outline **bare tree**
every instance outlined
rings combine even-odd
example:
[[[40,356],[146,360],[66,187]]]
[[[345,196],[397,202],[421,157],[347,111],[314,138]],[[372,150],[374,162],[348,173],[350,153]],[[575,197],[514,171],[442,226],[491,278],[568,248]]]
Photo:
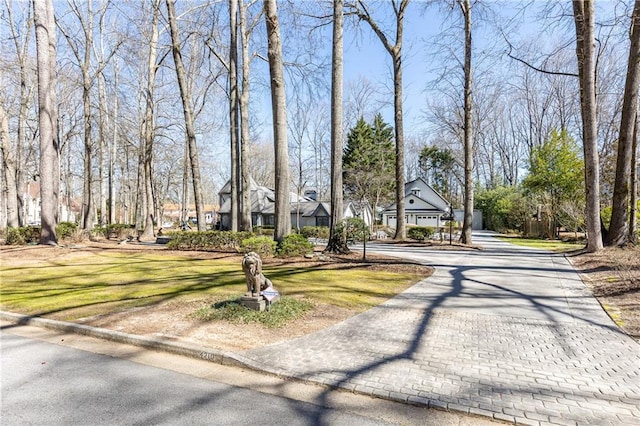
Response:
[[[239,227],[240,209],[241,201],[240,203],[239,168],[239,116],[237,74],[238,50],[237,45],[238,27],[237,23],[238,9],[238,0],[229,0],[230,43],[228,68],[229,82],[230,145],[231,163],[231,175],[230,179],[231,191],[231,231],[238,231]]]
[[[343,200],[342,162],[343,150],[343,111],[342,107],[343,97],[343,14],[344,4],[343,0],[335,0],[333,11],[332,73],[331,98],[331,195],[330,230],[329,241],[326,248],[326,252],[344,253],[349,251],[344,236],[338,234],[338,225],[342,222],[344,213]]]
[[[272,107],[275,163],[275,226],[274,239],[280,243],[291,231],[290,202],[289,193],[289,169],[287,149],[287,129],[285,81],[283,71],[282,44],[280,34],[276,0],[264,0],[265,17],[268,40],[268,53]]]
[[[191,168],[191,174],[193,182],[194,196],[196,206],[197,224],[198,231],[204,231],[206,228],[200,171],[194,124],[194,120],[191,105],[191,95],[186,80],[185,71],[180,46],[178,28],[175,13],[175,0],[166,0],[172,45],[172,49],[176,71],[183,107],[187,140],[189,147],[189,156]]]
[[[585,166],[586,222],[588,240],[586,249],[590,252],[595,252],[602,249],[603,245],[600,223],[600,200],[599,191],[600,185],[597,130],[595,71],[594,44],[595,44],[594,29],[595,14],[593,1],[573,0],[574,19],[576,31],[576,48],[579,74],[584,156]]]
[[[0,104],[0,148],[2,152],[2,189],[3,199],[6,200],[6,226],[14,228],[19,227],[18,212],[18,202],[16,180],[16,164],[10,140],[7,115],[5,109]],[[0,224],[1,227],[5,224]]]
[[[25,9],[21,28],[18,28],[16,20],[13,15],[13,5],[7,0],[5,0],[5,6],[7,13],[7,17],[16,53],[16,57],[19,69],[20,87],[20,103],[18,117],[17,135],[15,149],[15,164],[20,166],[15,168],[15,175],[13,180],[16,187],[15,191],[17,198],[17,208],[18,226],[23,225],[26,223],[24,211],[25,204],[24,195],[26,170],[26,157],[25,153],[27,140],[27,119],[33,86],[29,83],[28,54],[28,49],[30,45],[31,31],[33,24],[33,19],[31,13],[31,2],[23,2]],[[8,205],[12,203],[12,201],[8,201]]]
[[[388,37],[374,19],[363,1],[358,0],[354,5],[354,11],[359,18],[368,23],[392,58],[393,64],[394,88],[394,110],[396,174],[396,194],[397,218],[395,239],[402,240],[406,238],[406,224],[404,199],[405,195],[404,156],[404,140],[402,103],[403,99],[402,88],[402,46],[404,22],[404,15],[410,0],[390,0],[395,17],[395,41],[393,45]]]
[[[155,81],[158,68],[157,58],[159,31],[158,26],[160,0],[152,0],[152,8],[151,31],[148,48],[147,76],[145,93],[143,97],[145,108],[142,129],[141,148],[139,152],[139,164],[140,170],[138,187],[141,200],[141,218],[144,229],[139,237],[140,241],[151,240],[155,237],[154,226],[155,209],[152,182],[152,164],[155,127],[154,118],[154,101]]]
[[[637,225],[637,216],[638,208],[637,210],[638,198],[638,176],[637,172],[638,168],[637,154],[638,148],[638,144],[639,120],[640,114],[636,113],[635,126],[633,141],[631,167],[631,177],[630,175],[631,185],[630,210],[629,215],[629,241],[633,243],[637,243],[636,231]]]
[[[240,137],[239,152],[240,168],[239,173],[240,179],[241,203],[240,224],[243,231],[251,231],[252,227],[251,208],[250,161],[249,157],[250,129],[249,117],[250,75],[250,67],[251,61],[249,51],[249,43],[251,35],[259,20],[259,16],[251,22],[248,21],[247,13],[248,9],[254,2],[245,3],[244,0],[238,0],[239,4],[239,27],[242,63],[241,72],[241,84],[239,88],[238,104],[240,113]]]
[[[472,23],[472,8],[469,0],[458,0],[458,4],[464,17],[465,35],[464,78],[464,120],[463,125],[464,137],[464,218],[462,231],[460,239],[463,244],[472,244],[472,234],[474,199],[473,162],[473,140],[472,117]]]
[[[41,229],[40,244],[57,245],[56,228],[58,217],[59,165],[58,137],[57,132],[56,83],[56,53],[55,20],[52,0],[33,0],[36,41],[38,79],[38,111],[40,135],[40,184],[41,206]]]
[[[57,25],[66,39],[76,59],[81,72],[82,82],[84,126],[84,178],[82,212],[82,218],[81,222],[83,229],[89,230],[93,228],[93,218],[94,202],[92,192],[93,172],[92,161],[94,157],[94,144],[92,138],[92,127],[93,123],[92,112],[91,90],[96,79],[101,75],[109,60],[118,48],[117,43],[108,55],[100,55],[100,64],[92,70],[92,52],[95,48],[94,43],[94,18],[92,6],[92,0],[86,1],[86,14],[74,0],[68,0],[71,10],[78,20],[84,37],[82,41],[75,39],[63,25]],[[106,6],[99,10],[99,18],[101,22],[107,10]],[[104,130],[100,128],[100,138],[101,148],[104,141]],[[103,120],[100,120],[99,125],[104,126]],[[102,150],[100,150],[100,157],[102,160]],[[101,160],[100,169],[103,165]],[[100,209],[104,210],[103,204]]]
[[[622,245],[626,243],[629,235],[628,226],[629,197],[631,186],[630,174],[632,166],[632,151],[634,144],[634,134],[638,104],[638,92],[640,84],[640,0],[636,0],[631,20],[630,37],[631,41],[629,51],[628,63],[621,118],[617,154],[616,171],[610,227],[606,235],[606,244],[611,245]]]

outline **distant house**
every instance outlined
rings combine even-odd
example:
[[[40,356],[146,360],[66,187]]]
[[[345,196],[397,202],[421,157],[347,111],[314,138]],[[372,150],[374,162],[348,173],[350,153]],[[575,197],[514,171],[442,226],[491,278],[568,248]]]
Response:
[[[292,228],[302,228],[306,226],[329,226],[330,218],[331,204],[326,202],[319,202],[314,199],[312,193],[306,194],[312,196],[300,196],[290,191],[291,224]],[[275,226],[275,192],[270,188],[258,185],[252,178],[250,183],[251,193],[251,206],[252,226]],[[229,180],[219,192],[220,209],[218,212],[221,229],[231,229],[230,215],[231,209],[231,188]],[[373,220],[371,209],[365,209],[361,212],[357,211],[352,203],[345,201],[344,212],[344,217],[362,217],[366,224],[371,225]]]
[[[182,216],[182,205],[180,204],[167,203],[163,205],[160,213],[161,217],[161,226],[167,228],[178,225]],[[208,226],[214,224],[217,220],[217,206],[205,204],[204,207],[205,222]],[[197,219],[195,204],[190,204],[184,213],[188,220],[195,222]]]
[[[405,223],[409,225],[440,227],[445,225],[445,220],[441,219],[450,214],[451,204],[435,190],[422,178],[418,178],[405,184]],[[395,229],[397,221],[397,207],[395,203],[382,212],[382,224]]]
[[[23,194],[24,208],[23,214],[27,225],[41,225],[41,207],[40,182],[36,181],[28,181]],[[63,195],[59,201],[59,222],[76,222],[80,216],[81,206],[78,202]]]

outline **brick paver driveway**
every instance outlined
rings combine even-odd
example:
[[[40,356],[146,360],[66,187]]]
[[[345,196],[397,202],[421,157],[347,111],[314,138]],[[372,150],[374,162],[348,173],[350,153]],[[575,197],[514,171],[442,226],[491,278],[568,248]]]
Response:
[[[276,373],[388,398],[527,424],[640,424],[640,346],[616,327],[589,292],[563,256],[515,246],[495,240],[489,233],[474,233],[474,243],[484,246],[482,251],[446,251],[378,245],[367,249],[435,265],[435,274],[388,302],[326,330],[280,344],[239,354],[251,363]]]

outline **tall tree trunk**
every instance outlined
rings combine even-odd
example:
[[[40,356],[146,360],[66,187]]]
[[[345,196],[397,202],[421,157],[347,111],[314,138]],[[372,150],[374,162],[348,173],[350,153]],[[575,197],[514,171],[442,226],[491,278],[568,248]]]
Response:
[[[112,142],[109,157],[108,182],[109,206],[109,224],[115,224],[116,220],[115,209],[116,205],[115,198],[115,184],[114,180],[115,176],[115,164],[117,152],[118,138],[118,67],[117,62],[114,66],[114,93],[113,116],[113,129]]]
[[[397,212],[395,240],[404,240],[406,236],[405,201],[405,181],[404,158],[403,105],[402,58],[401,45],[402,47],[404,13],[402,8],[402,13],[397,15],[397,26],[396,45],[392,54],[394,66],[394,108],[395,136],[396,142],[395,147],[396,171],[396,200]]]
[[[392,58],[394,73],[394,112],[395,132],[396,188],[395,192],[396,204],[396,231],[394,239],[401,240],[406,239],[406,227],[405,206],[404,202],[405,196],[404,146],[402,92],[402,46],[404,15],[410,0],[391,0],[396,20],[396,29],[395,44],[391,44],[387,36],[374,20],[362,0],[358,0],[354,7],[358,17],[368,23]]]
[[[638,89],[640,85],[640,0],[636,0],[631,22],[629,55],[622,109],[617,153],[616,172],[612,208],[612,213],[610,227],[606,236],[606,244],[611,245],[624,245],[628,239],[629,200],[631,181],[630,181],[632,150],[634,143],[634,131],[638,106]]]
[[[93,151],[92,132],[91,99],[90,100],[91,92],[92,80],[90,76],[91,48],[93,41],[93,29],[92,0],[87,1],[87,24],[83,26],[85,41],[84,57],[80,64],[82,76],[83,93],[84,141],[84,160],[82,218],[82,228],[86,230],[93,230],[93,217],[94,203],[92,193],[92,160],[94,155]],[[79,61],[81,60],[77,51],[76,55]]]
[[[229,75],[229,103],[230,125],[230,138],[231,172],[230,182],[231,190],[231,208],[230,212],[231,222],[231,230],[235,232],[239,230],[239,219],[241,206],[240,197],[241,191],[239,185],[239,157],[238,159],[239,145],[238,108],[237,67],[237,35],[238,31],[237,24],[237,0],[229,0],[230,28]]]
[[[272,106],[275,161],[275,226],[274,239],[280,243],[291,231],[289,184],[290,176],[288,158],[285,81],[283,71],[282,47],[276,0],[264,0],[265,17],[268,40],[268,53]]]
[[[100,218],[99,222],[100,226],[105,226],[107,223],[107,186],[106,188],[107,166],[106,161],[108,157],[107,152],[107,140],[108,113],[106,109],[107,102],[106,97],[105,78],[102,70],[98,75],[99,118],[98,139],[99,137],[99,166],[99,204]]]
[[[333,17],[332,75],[331,98],[331,197],[330,230],[329,240],[326,251],[336,253],[349,253],[345,236],[339,233],[339,225],[343,220],[344,213],[343,196],[343,177],[342,158],[344,150],[343,144],[343,42],[344,0],[334,0]]]
[[[181,227],[185,227],[187,225],[189,218],[189,185],[188,183],[190,174],[188,165],[190,161],[189,150],[189,144],[185,142],[185,147],[183,157],[183,169],[182,192],[181,204],[180,225]]]
[[[160,0],[153,0],[153,13],[151,27],[151,36],[149,44],[148,69],[147,86],[144,96],[145,106],[145,113],[143,126],[142,153],[142,176],[143,215],[144,228],[142,234],[138,237],[142,241],[148,241],[155,238],[154,225],[155,207],[152,180],[152,159],[155,128],[154,121],[154,98],[155,80],[157,69],[157,49],[159,33],[158,27],[159,13],[159,6]]]
[[[250,70],[249,45],[249,40],[252,29],[248,28],[247,17],[247,7],[242,0],[238,0],[240,15],[240,30],[242,61],[242,84],[239,97],[240,123],[241,135],[239,143],[240,153],[240,165],[241,217],[240,226],[243,231],[252,231],[251,198],[251,190],[250,163],[248,151],[248,147],[250,140],[249,117],[249,93],[250,84],[249,80]]]
[[[472,26],[471,5],[469,0],[459,0],[458,3],[463,13],[465,25],[465,45],[464,68],[464,176],[464,216],[461,240],[462,244],[472,244],[472,234],[474,199],[473,161],[472,102]]]
[[[172,49],[176,71],[183,107],[187,137],[194,193],[194,198],[196,206],[197,228],[200,232],[206,230],[203,196],[199,163],[194,124],[193,114],[191,108],[191,98],[186,81],[186,73],[182,59],[179,41],[179,36],[175,13],[175,0],[166,0],[172,43]]]
[[[6,3],[6,10],[8,15],[12,38],[14,42],[19,68],[20,80],[20,103],[18,119],[17,136],[14,162],[17,166],[23,164],[26,144],[27,121],[27,117],[29,109],[31,86],[28,87],[28,73],[26,60],[28,56],[28,49],[30,45],[30,37],[33,20],[31,12],[31,1],[25,4],[27,10],[24,19],[26,23],[20,31],[16,28],[13,16],[11,3]],[[8,190],[16,193],[17,199],[17,213],[18,226],[22,226],[26,225],[25,203],[24,199],[26,190],[26,174],[23,167],[16,167],[15,174],[13,180],[16,187],[15,190]],[[9,201],[9,205],[13,202]]]
[[[92,185],[92,165],[91,161],[93,157],[93,145],[91,140],[92,124],[90,94],[90,88],[88,80],[88,76],[84,76],[83,93],[84,132],[83,187],[82,218],[82,228],[90,231],[93,227],[93,219],[92,215],[93,209],[93,200],[91,191]]]
[[[593,1],[573,0],[574,19],[576,30],[576,47],[580,87],[581,109],[583,132],[583,146],[585,165],[586,213],[586,224],[588,239],[586,250],[591,253],[602,249],[603,245],[600,223],[600,185],[597,134],[596,81],[594,51],[594,23],[595,17]]]
[[[52,0],[33,0],[37,58],[38,90],[38,109],[40,140],[40,185],[41,207],[41,227],[40,244],[57,245],[56,228],[57,222],[58,194],[55,190],[60,187],[55,181],[59,179],[57,168],[59,164],[58,156],[57,113],[55,88],[56,62],[55,18]]]
[[[637,153],[638,149],[639,125],[640,115],[637,111],[635,121],[632,152],[631,169],[631,193],[630,202],[629,225],[629,234],[628,238],[631,243],[637,243],[636,231],[637,225],[637,214],[638,192],[638,177],[637,172],[638,168]]]
[[[2,162],[3,174],[2,191],[3,197],[6,203],[6,227],[15,228],[19,227],[18,212],[18,202],[16,180],[16,164],[9,136],[8,120],[6,112],[0,104],[0,148],[2,151]],[[0,226],[5,226],[3,222]]]

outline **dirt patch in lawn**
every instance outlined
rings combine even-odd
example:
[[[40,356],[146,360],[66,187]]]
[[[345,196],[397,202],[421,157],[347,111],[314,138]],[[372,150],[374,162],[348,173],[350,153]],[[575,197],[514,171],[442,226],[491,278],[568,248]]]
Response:
[[[282,328],[268,328],[260,324],[237,324],[226,321],[203,321],[194,317],[194,312],[200,308],[211,306],[220,300],[205,296],[199,299],[173,300],[149,306],[132,308],[127,310],[83,318],[74,322],[122,332],[174,341],[181,341],[219,350],[234,352],[265,346],[298,337],[324,329],[360,313],[360,311],[326,304],[316,303],[311,311]],[[83,257],[92,252],[100,252],[106,250],[165,253],[169,255],[190,256],[200,259],[223,259],[240,264],[242,257],[236,253],[172,251],[161,245],[134,243],[119,244],[111,241],[104,240],[56,247],[28,246],[12,247],[0,246],[1,266],[37,266],[60,260],[68,261],[78,257]],[[428,277],[433,272],[432,268],[403,260],[374,254],[367,254],[367,260],[363,262],[361,252],[354,252],[348,255],[323,256],[319,246],[312,258],[301,257],[289,259],[268,258],[262,259],[265,265],[296,267],[314,267],[327,269],[340,268],[365,268],[401,272],[414,272]],[[51,314],[48,318],[63,319],[61,315]]]
[[[640,341],[640,247],[615,248],[609,247],[596,253],[570,255],[569,258],[585,283],[589,288],[614,321],[628,334]]]

